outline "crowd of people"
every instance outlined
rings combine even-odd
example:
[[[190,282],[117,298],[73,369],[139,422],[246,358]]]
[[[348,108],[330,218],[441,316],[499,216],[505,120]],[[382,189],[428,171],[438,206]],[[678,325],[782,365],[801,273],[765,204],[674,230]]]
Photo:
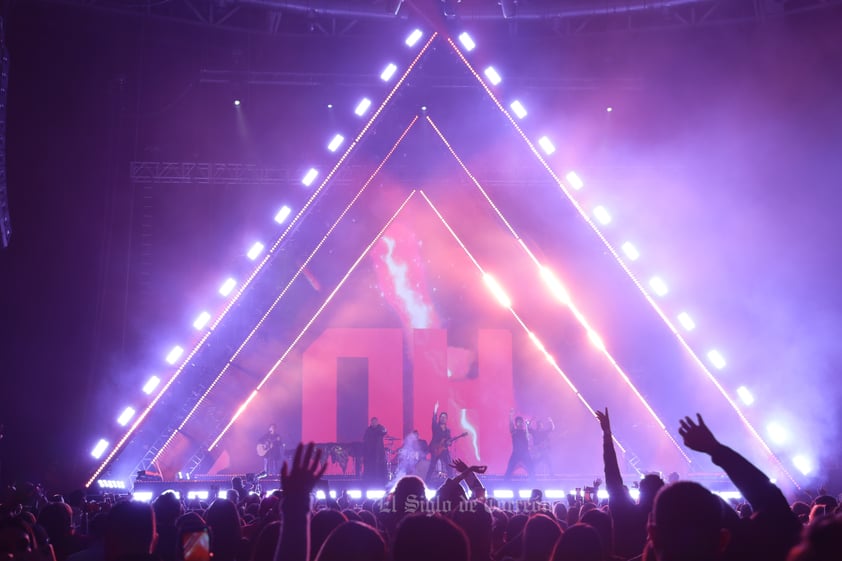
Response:
[[[679,433],[688,449],[707,455],[725,472],[744,498],[744,503],[730,504],[698,483],[687,481],[664,482],[659,475],[646,475],[639,483],[639,499],[634,501],[622,479],[612,439],[609,411],[596,412],[602,432],[607,501],[600,501],[596,495],[570,496],[567,500],[549,504],[537,489],[529,500],[503,504],[486,495],[482,480],[485,466],[469,466],[457,459],[452,462],[453,473],[429,500],[423,479],[412,475],[399,479],[392,492],[381,500],[350,501],[347,496],[317,500],[314,492],[325,470],[320,451],[311,444],[298,446],[293,459],[281,467],[282,490],[265,497],[231,489],[225,499],[215,499],[209,504],[181,499],[172,492],[161,493],[151,504],[131,500],[87,501],[83,492],[47,497],[37,486],[25,485],[11,489],[0,500],[0,555],[7,559],[31,561],[370,561],[623,561],[836,561],[842,559],[842,510],[834,496],[820,495],[810,502],[789,503],[781,490],[743,456],[717,440],[700,416],[681,420]]]

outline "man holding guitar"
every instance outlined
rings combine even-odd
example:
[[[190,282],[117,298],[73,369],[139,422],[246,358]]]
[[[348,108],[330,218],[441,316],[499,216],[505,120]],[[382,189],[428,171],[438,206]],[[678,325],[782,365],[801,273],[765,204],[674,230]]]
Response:
[[[280,464],[283,458],[283,445],[281,437],[277,432],[275,423],[269,425],[267,432],[262,435],[258,441],[257,448],[258,455],[264,459],[264,470],[268,476],[277,476],[280,472]]]
[[[438,413],[439,403],[436,402],[432,418],[432,435],[430,443],[430,449],[431,455],[430,464],[425,479],[430,481],[432,476],[436,473],[437,464],[441,462],[442,469],[446,474],[448,478],[452,477],[452,461],[449,449],[450,445],[458,439],[468,435],[467,431],[455,437],[451,437],[451,432],[447,425],[448,416],[446,412]]]

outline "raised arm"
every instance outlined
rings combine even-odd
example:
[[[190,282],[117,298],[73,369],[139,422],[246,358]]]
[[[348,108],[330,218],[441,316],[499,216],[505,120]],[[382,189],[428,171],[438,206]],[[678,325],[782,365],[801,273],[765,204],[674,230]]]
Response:
[[[621,502],[632,503],[631,499],[624,488],[614,444],[608,409],[606,408],[604,412],[597,410],[595,413],[603,433],[603,452],[604,468],[606,489],[609,494],[609,499],[610,503],[617,504]]]
[[[275,561],[308,561],[310,541],[309,528],[310,502],[310,494],[327,467],[321,463],[321,449],[316,449],[314,454],[314,445],[311,441],[306,447],[301,442],[297,447],[291,467],[285,460],[281,472],[281,478],[283,498],[281,505],[283,520],[281,535],[275,555]]]

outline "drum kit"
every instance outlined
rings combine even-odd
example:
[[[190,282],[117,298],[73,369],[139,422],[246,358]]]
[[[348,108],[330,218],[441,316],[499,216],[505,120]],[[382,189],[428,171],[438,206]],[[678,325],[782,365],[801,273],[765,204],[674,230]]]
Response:
[[[401,447],[398,444],[401,438],[392,436],[384,437],[387,465],[387,474],[390,481],[402,476],[410,474],[425,474],[429,464],[427,457],[427,450],[422,447],[417,439],[407,438]]]

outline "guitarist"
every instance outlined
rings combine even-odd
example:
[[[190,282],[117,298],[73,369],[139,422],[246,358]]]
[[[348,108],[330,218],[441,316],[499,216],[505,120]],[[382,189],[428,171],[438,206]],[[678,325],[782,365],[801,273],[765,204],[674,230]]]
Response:
[[[443,471],[445,471],[448,478],[452,477],[453,469],[451,465],[452,461],[449,448],[454,439],[451,436],[451,431],[447,426],[448,416],[446,412],[438,413],[439,403],[436,402],[432,418],[432,434],[430,446],[431,457],[429,467],[425,479],[429,481],[436,472],[437,463],[441,462]]]
[[[281,437],[277,430],[276,425],[273,423],[269,425],[267,432],[262,435],[258,441],[257,449],[258,455],[262,457],[264,461],[264,471],[271,477],[278,476],[280,472],[280,464],[283,457],[283,445]]]

